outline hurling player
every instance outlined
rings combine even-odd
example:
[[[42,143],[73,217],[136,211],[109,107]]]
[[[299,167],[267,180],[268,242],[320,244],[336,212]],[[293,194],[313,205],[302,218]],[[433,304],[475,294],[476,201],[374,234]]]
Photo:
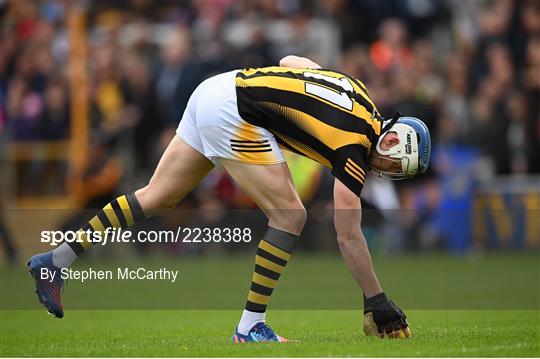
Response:
[[[91,246],[92,242],[85,234],[104,230],[109,227],[126,228],[176,206],[215,166],[223,167],[268,217],[268,229],[257,247],[255,267],[244,310],[233,336],[234,343],[255,342],[282,342],[287,340],[277,334],[266,324],[265,315],[271,296],[300,236],[306,220],[306,211],[292,183],[291,176],[283,155],[282,148],[312,159],[330,168],[335,180],[334,191],[335,227],[340,248],[346,264],[364,293],[365,333],[391,337],[410,336],[404,312],[386,296],[374,272],[368,248],[361,230],[361,208],[359,198],[368,170],[390,179],[405,179],[426,171],[430,156],[430,134],[424,123],[417,118],[396,116],[387,122],[382,119],[363,82],[340,72],[321,68],[309,59],[289,55],[281,60],[279,67],[251,68],[220,74],[202,82],[192,94],[174,137],[165,151],[149,183],[136,191],[114,199],[81,228],[82,243],[63,243],[53,251],[33,256],[27,264],[36,282],[38,298],[48,311],[58,317],[64,316],[61,298],[62,280],[58,274],[53,283],[40,279],[40,269],[58,271],[71,265],[74,260]]]

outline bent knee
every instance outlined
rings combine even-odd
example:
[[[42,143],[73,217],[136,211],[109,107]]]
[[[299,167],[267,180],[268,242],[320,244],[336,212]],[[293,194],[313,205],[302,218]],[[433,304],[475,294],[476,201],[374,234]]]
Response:
[[[156,215],[166,210],[175,208],[178,203],[180,199],[174,197],[166,194],[157,186],[150,181],[150,183],[135,192],[137,198],[144,212],[148,216]]]
[[[283,230],[296,235],[300,235],[306,223],[307,219],[307,213],[304,207],[302,205],[301,207],[292,209],[284,209],[268,210],[267,213],[269,220],[269,225],[276,228]]]

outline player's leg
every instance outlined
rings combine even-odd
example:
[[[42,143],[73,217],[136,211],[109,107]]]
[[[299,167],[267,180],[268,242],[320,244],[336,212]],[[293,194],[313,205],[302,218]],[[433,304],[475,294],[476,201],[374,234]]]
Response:
[[[107,228],[119,228],[126,229],[150,217],[158,214],[167,209],[174,208],[183,197],[188,194],[213,167],[213,164],[200,153],[187,144],[178,136],[174,136],[161,158],[155,171],[148,184],[142,188],[132,193],[120,196],[109,203],[102,209],[80,229],[88,233],[98,231],[103,232]],[[75,259],[92,245],[91,239],[84,234],[82,243],[74,242],[62,244],[65,248],[70,247],[72,254],[60,248],[53,250],[53,263],[60,268],[68,267]]]
[[[153,176],[147,185],[133,193],[120,196],[109,203],[79,230],[81,242],[65,242],[51,252],[35,255],[27,264],[36,281],[37,291],[39,300],[44,304],[48,311],[58,317],[63,317],[63,312],[60,295],[62,281],[59,274],[55,276],[56,283],[49,283],[42,279],[42,271],[44,267],[51,273],[70,266],[76,258],[90,248],[93,242],[88,236],[97,231],[103,234],[106,228],[127,228],[167,209],[172,208],[199,183],[202,178],[214,167],[212,163],[178,136],[174,136],[162,157]]]
[[[136,191],[135,195],[139,202],[146,216],[152,216],[158,214],[165,209],[174,208],[215,166],[202,154],[186,143],[180,136],[175,136],[164,153],[155,171],[148,184],[144,187]]]
[[[238,161],[221,159],[220,162],[226,170],[242,189],[247,194],[255,201],[260,209],[267,215],[269,222],[269,226],[299,236],[305,223],[306,211],[292,182],[292,178],[286,162],[268,165],[245,164]]]
[[[207,80],[199,85],[190,98],[175,136],[164,153],[153,176],[147,185],[133,193],[121,196],[109,203],[86,224],[79,231],[82,241],[78,242],[63,243],[54,251],[34,256],[28,263],[30,271],[36,282],[36,287],[39,300],[44,304],[48,311],[59,317],[63,316],[61,297],[62,280],[58,274],[54,283],[44,280],[42,275],[37,275],[43,268],[57,273],[62,268],[67,267],[81,254],[91,246],[92,242],[89,237],[98,231],[103,233],[107,228],[126,228],[144,220],[149,216],[157,214],[166,209],[174,207],[187,193],[191,191],[214,166],[207,158],[197,123],[199,103],[204,99],[208,103],[205,90],[213,84]],[[218,103],[216,106],[208,106],[211,115],[215,116],[220,107]]]
[[[240,341],[278,341],[279,339],[264,322],[267,304],[280,276],[291,255],[293,247],[304,225],[306,218],[305,210],[293,186],[290,173],[274,136],[267,130],[247,122],[239,114],[236,96],[236,71],[219,75],[207,81],[212,85],[205,89],[205,100],[201,102],[197,109],[197,123],[205,152],[208,157],[219,161],[240,186],[259,206],[269,218],[269,228],[261,241],[257,250],[255,272],[245,308],[238,329],[233,338],[236,342]],[[214,106],[220,108],[218,112],[213,111]]]
[[[235,342],[250,341],[283,341],[283,338],[276,336],[265,324],[265,313],[273,291],[277,284],[281,274],[291,256],[295,243],[298,239],[306,220],[306,212],[293,185],[290,173],[286,163],[282,163],[270,165],[256,165],[227,160],[220,160],[224,167],[245,192],[250,196],[267,215],[269,222],[268,230],[260,242],[257,251],[251,287],[247,299],[245,309],[233,339]]]

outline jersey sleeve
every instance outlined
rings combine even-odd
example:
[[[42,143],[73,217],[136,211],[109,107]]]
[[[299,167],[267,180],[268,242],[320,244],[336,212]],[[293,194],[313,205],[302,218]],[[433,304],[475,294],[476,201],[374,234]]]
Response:
[[[366,148],[360,145],[349,145],[336,149],[332,163],[332,174],[344,184],[348,188],[359,197],[363,187],[367,172],[369,169],[367,157],[368,156],[368,152]]]

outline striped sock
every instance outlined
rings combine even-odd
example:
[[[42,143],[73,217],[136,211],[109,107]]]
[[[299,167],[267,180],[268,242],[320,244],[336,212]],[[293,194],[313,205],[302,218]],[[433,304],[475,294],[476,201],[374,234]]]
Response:
[[[260,242],[256,253],[255,266],[255,270],[253,274],[251,287],[248,296],[244,313],[238,327],[239,332],[245,335],[253,326],[253,317],[252,313],[265,313],[268,304],[273,291],[283,270],[290,258],[293,248],[298,236],[270,227]],[[264,321],[264,315],[260,318]]]
[[[146,219],[146,217],[134,193],[126,195],[123,195],[115,199],[98,212],[94,217],[79,230],[82,242],[75,241],[62,243],[59,247],[53,250],[53,264],[60,268],[64,268],[69,267],[76,258],[90,247],[94,243],[87,238],[88,231],[93,232],[102,232],[102,237],[106,228],[119,228],[126,229]]]

